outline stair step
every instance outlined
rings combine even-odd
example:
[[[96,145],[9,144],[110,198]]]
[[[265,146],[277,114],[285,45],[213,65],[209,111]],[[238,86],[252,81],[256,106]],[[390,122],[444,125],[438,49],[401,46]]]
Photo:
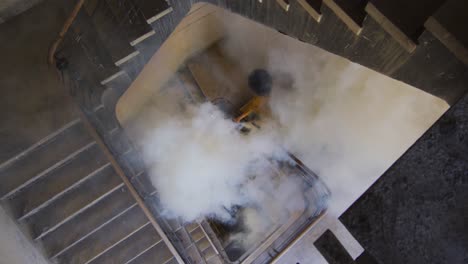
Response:
[[[167,261],[162,264],[178,264],[177,260],[174,258],[172,258]],[[148,264],[152,264],[154,262],[148,262]]]
[[[160,241],[163,243],[158,233],[151,224],[147,224],[146,226],[134,233],[129,237],[114,246],[105,252],[94,259],[85,263],[89,264],[106,263],[125,263]]]
[[[191,236],[193,241],[196,243],[201,240],[201,239],[205,237],[204,233],[200,226],[197,227],[197,228],[190,232],[190,236]]]
[[[15,218],[24,218],[35,212],[41,208],[47,205],[52,201],[71,188],[79,184],[88,177],[92,176],[96,172],[103,168],[108,162],[103,153],[99,148],[97,144],[92,144],[91,146],[67,162],[60,167],[52,171],[50,174],[46,175],[17,193],[8,201]]]
[[[209,241],[206,237],[205,235],[203,238],[196,243],[198,248],[200,251],[201,252],[202,252],[206,250],[210,247],[211,247],[211,245]]]
[[[186,229],[184,228],[182,228],[176,231],[175,232],[176,236],[180,241],[184,248],[187,248],[193,244],[191,238],[188,233]]]
[[[161,39],[156,33],[153,29],[151,31],[142,36],[142,38],[137,41],[131,43],[132,46],[142,55],[143,59],[144,62],[147,63],[153,55],[159,48],[162,44],[163,43]]]
[[[161,263],[165,263],[169,261],[173,258],[173,255],[166,245],[163,241],[160,241],[149,248],[138,256],[131,260],[126,263],[127,264],[146,264]]]
[[[116,63],[117,66],[122,70],[126,72],[131,79],[132,80],[136,79],[136,78],[146,64],[147,60],[146,62],[144,58],[139,51],[135,51]]]
[[[102,199],[97,203],[93,205],[56,229],[42,237],[41,239],[48,256],[54,256],[60,253],[60,252],[90,235],[95,231],[100,229],[104,225],[129,210],[136,205],[136,203],[126,187],[121,187]]]
[[[75,121],[59,131],[58,133],[47,139],[33,149],[29,150],[25,153],[17,156],[16,160],[10,160],[0,166],[0,179],[2,183],[0,186],[0,197],[4,198],[12,196],[16,192],[49,173],[77,155],[82,151],[86,149],[85,147],[92,142],[92,139],[81,122]]]
[[[468,18],[466,15],[468,12],[468,2],[461,0],[447,0],[443,6],[430,18],[425,22],[425,28],[438,39],[454,54],[464,63],[468,66],[468,34],[466,34],[466,24],[468,24]]]
[[[207,260],[216,255],[216,251],[211,247],[212,246],[208,247],[204,250],[202,252],[203,257]]]
[[[135,232],[144,226],[149,222],[147,218],[139,207],[135,206],[94,232],[90,235],[69,249],[64,252],[56,258],[59,263],[76,264],[84,263],[92,259],[108,249],[134,232]]]
[[[172,7],[169,7],[167,8],[151,18],[147,20],[151,27],[155,32],[155,34],[159,39],[162,42],[167,39],[170,34],[173,33],[174,27],[178,24],[173,22],[174,18],[175,20],[173,13],[175,12]]]
[[[320,22],[321,18],[321,13],[320,9],[322,4],[322,0],[298,0],[298,2],[302,7],[312,18],[318,22]]]
[[[207,259],[206,263],[209,264],[222,264],[224,263],[220,258],[216,257],[212,257],[208,259]]]
[[[135,51],[130,44],[131,41],[150,30],[150,26],[149,26],[133,2],[134,1],[121,0],[115,1],[100,1],[92,11],[92,13],[88,13],[96,29],[99,36],[107,50],[111,56],[113,61],[115,62]]]
[[[131,84],[132,80],[124,71],[121,71],[104,81],[100,83],[104,85],[108,88],[104,92],[101,97],[101,101],[105,108],[114,110],[116,104],[118,100],[121,96]]]
[[[415,0],[411,1],[401,0],[395,0],[391,1],[385,0],[370,0],[365,9],[368,14],[381,25],[384,30],[385,30],[409,52],[413,52],[416,48],[417,41],[420,35],[423,33],[425,21],[438,10],[445,0]]]
[[[69,220],[81,211],[91,206],[110,194],[114,190],[125,185],[116,174],[112,167],[108,166],[99,173],[88,179],[78,186],[70,190],[58,199],[54,201],[49,205],[38,212],[23,220],[23,222],[29,226],[31,230],[33,238],[38,238],[55,229],[60,225]]]
[[[367,1],[357,0],[323,0],[324,4],[326,4],[336,15],[339,18],[346,24],[351,31],[358,35],[361,33],[364,20],[366,16],[365,7]]]
[[[149,24],[155,21],[170,8],[169,3],[165,0],[153,0],[151,1],[141,1],[137,2],[137,4],[142,12],[143,16],[146,20],[148,24]]]

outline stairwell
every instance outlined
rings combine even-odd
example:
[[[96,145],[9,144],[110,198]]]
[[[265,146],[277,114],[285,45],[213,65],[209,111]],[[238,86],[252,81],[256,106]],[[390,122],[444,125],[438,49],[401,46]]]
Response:
[[[75,119],[11,157],[0,165],[0,195],[2,203],[25,233],[40,247],[51,263],[156,263],[177,263],[177,257],[162,236],[166,235],[187,263],[223,263],[203,228],[203,223],[182,224],[178,221],[169,221],[161,217],[157,203],[157,191],[151,186],[137,150],[132,146],[115,117],[115,103],[137,76],[146,63],[190,9],[191,1],[133,0],[106,1],[89,0],[81,11],[57,56],[66,58],[70,65],[68,71],[73,96],[112,154],[118,161],[129,180],[163,229],[163,233],[156,229],[116,170],[109,157],[84,124],[87,120]],[[321,47],[378,71],[404,81],[454,103],[466,90],[467,43],[460,30],[466,6],[455,0],[431,1],[430,8],[417,9],[425,1],[417,1],[408,8],[402,1],[282,0],[252,0],[245,3],[233,1],[209,1],[275,28],[286,34]],[[460,24],[450,23],[449,16],[453,10]],[[437,75],[441,68],[448,71],[444,76]],[[393,10],[400,10],[396,16]],[[450,86],[453,90],[442,89]]]

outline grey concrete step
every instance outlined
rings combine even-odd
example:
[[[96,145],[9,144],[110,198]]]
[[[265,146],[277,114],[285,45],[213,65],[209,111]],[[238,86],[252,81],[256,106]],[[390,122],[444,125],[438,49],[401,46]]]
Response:
[[[19,219],[24,218],[46,206],[52,201],[57,198],[65,192],[79,184],[84,180],[103,169],[108,162],[103,153],[96,144],[91,144],[89,147],[75,157],[64,164],[38,180],[33,184],[29,185],[9,199],[10,208],[14,216]]]
[[[132,207],[132,208],[103,226],[84,239],[67,250],[57,257],[55,259],[60,263],[77,264],[84,263],[96,257],[127,237],[136,232],[149,222],[139,206]]]
[[[69,191],[38,212],[21,221],[30,228],[33,238],[41,237],[57,228],[75,216],[81,211],[97,203],[102,199],[111,194],[114,190],[124,186],[123,182],[116,174],[111,166],[105,167],[105,169],[94,175],[79,185]]]
[[[171,8],[166,0],[152,0],[150,1],[140,1],[136,2],[142,12],[143,16],[146,20],[148,24],[149,24],[155,21],[159,18],[166,12]]]
[[[143,252],[131,260],[125,263],[128,264],[144,264],[161,263],[165,263],[169,261],[174,257],[163,241],[160,241],[153,245],[152,245],[147,249]]]
[[[170,259],[164,263],[162,264],[178,264],[177,260],[174,258],[172,258]],[[148,262],[148,264],[152,264],[154,262]]]
[[[80,121],[74,121],[42,141],[37,145],[20,154],[13,159],[8,161],[0,166],[0,180],[2,183],[0,186],[0,197],[5,198],[10,196],[25,187],[56,169],[75,157],[83,151],[87,149],[87,145],[93,141]]]
[[[87,263],[91,264],[104,263],[125,263],[131,260],[138,255],[157,243],[162,242],[160,237],[152,225],[148,223],[141,229],[134,233],[129,237],[115,245],[111,248]]]
[[[90,1],[88,4],[87,12],[94,24],[99,36],[112,58],[114,62],[116,62],[135,51],[130,42],[144,34],[151,29],[142,14],[142,10],[131,0],[117,0],[113,1],[97,1],[97,5],[91,3],[96,1]]]
[[[126,90],[131,84],[132,80],[128,74],[124,71],[120,71],[112,76],[102,81],[101,84],[106,86],[106,89],[101,97],[101,101],[104,107],[113,111],[117,102],[120,97]]]
[[[162,41],[157,35],[155,31],[151,29],[150,31],[143,35],[141,37],[130,43],[142,56],[145,63],[149,61],[150,59],[161,45],[162,45]]]
[[[59,254],[70,247],[99,229],[103,226],[119,216],[136,205],[136,203],[126,187],[122,187],[115,190],[95,204],[81,212],[72,219],[41,238],[42,243],[49,257],[52,257]]]
[[[136,51],[129,54],[129,55],[122,59],[117,62],[116,63],[116,67],[117,66],[122,70],[126,72],[131,79],[133,81],[138,75],[146,64],[147,61],[145,59],[140,53],[139,51]]]

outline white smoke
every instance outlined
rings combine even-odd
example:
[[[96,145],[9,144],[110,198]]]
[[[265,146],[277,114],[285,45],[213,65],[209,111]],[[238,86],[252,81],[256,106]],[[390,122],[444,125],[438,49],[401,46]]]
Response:
[[[287,219],[290,212],[303,209],[304,203],[300,188],[301,184],[294,175],[287,177],[280,177],[272,171],[278,161],[289,161],[289,157],[284,151],[280,142],[280,138],[275,129],[266,127],[260,130],[252,131],[247,135],[239,133],[239,125],[226,117],[217,107],[210,103],[198,105],[185,105],[182,110],[176,113],[161,101],[150,112],[152,127],[146,131],[141,140],[144,159],[149,167],[152,182],[156,187],[167,217],[180,217],[183,221],[190,222],[205,217],[210,217],[227,222],[232,222],[236,217],[230,213],[234,206],[248,207],[242,213],[245,219],[246,232],[232,237],[247,247],[258,240],[259,236],[263,235],[275,225]]]
[[[246,73],[259,67],[268,69],[273,75],[274,85],[270,100],[271,120],[261,129],[246,136],[239,133],[237,125],[227,118],[212,104],[189,105],[177,99],[176,87],[169,86],[159,98],[155,98],[138,125],[143,134],[140,141],[146,162],[150,169],[151,179],[158,192],[167,217],[179,217],[188,222],[204,217],[213,217],[226,221],[234,220],[229,210],[234,205],[246,206],[243,215],[248,232],[233,236],[247,247],[273,226],[286,220],[287,213],[304,208],[304,199],[297,191],[301,184],[293,177],[276,179],[267,172],[270,160],[288,160],[283,148],[295,154],[324,180],[332,192],[332,199],[328,210],[337,217],[348,207],[447,109],[447,105],[440,100],[411,87],[319,49],[296,41],[264,27],[237,20],[226,25],[228,35],[223,46],[226,57],[237,60]]]

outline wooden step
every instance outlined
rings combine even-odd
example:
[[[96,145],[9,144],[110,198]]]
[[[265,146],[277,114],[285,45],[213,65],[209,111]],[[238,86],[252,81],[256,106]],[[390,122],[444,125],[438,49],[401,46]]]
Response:
[[[361,33],[364,20],[366,16],[365,7],[368,0],[323,0],[324,4],[326,4],[348,27],[352,31],[357,35]]]
[[[110,194],[115,190],[124,186],[124,185],[120,178],[116,174],[111,166],[106,167],[106,168],[69,191],[38,212],[24,219],[23,222],[30,227],[33,238],[41,237],[57,228],[61,225],[68,221],[81,211],[97,203],[102,199]]]
[[[413,52],[416,48],[418,39],[424,30],[424,24],[427,19],[436,12],[445,1],[446,0],[415,0],[411,1],[401,0],[395,0],[391,1],[385,0],[370,0],[365,9],[368,14],[381,25],[384,30],[385,30],[409,52]]]
[[[466,26],[468,23],[468,2],[464,0],[447,0],[435,14],[426,21],[425,28],[440,41],[461,61],[468,66],[468,34],[466,34]]]
[[[26,187],[12,197],[8,201],[14,217],[22,219],[29,216],[47,205],[62,194],[70,189],[78,185],[89,177],[92,177],[94,173],[99,172],[108,162],[103,153],[96,144],[92,144],[86,149],[75,157],[64,164],[38,180],[32,184]]]
[[[132,207],[132,208],[103,226],[84,239],[67,250],[57,257],[55,258],[59,263],[76,264],[84,263],[96,257],[135,232],[147,225],[149,221],[142,211],[139,206]]]
[[[163,243],[159,235],[151,224],[148,223],[141,229],[134,233],[129,237],[110,248],[106,251],[92,260],[85,264],[110,263],[125,263],[131,260],[138,255],[157,243]]]
[[[136,203],[126,187],[121,187],[110,194],[75,217],[41,238],[44,247],[49,257],[52,257],[59,254],[70,247],[99,229],[103,226],[127,211],[136,205]]]
[[[0,197],[6,198],[56,169],[75,157],[83,151],[87,149],[92,141],[92,139],[80,121],[74,121],[44,140],[33,148],[9,161],[0,166],[0,179],[2,183],[0,186]]]

